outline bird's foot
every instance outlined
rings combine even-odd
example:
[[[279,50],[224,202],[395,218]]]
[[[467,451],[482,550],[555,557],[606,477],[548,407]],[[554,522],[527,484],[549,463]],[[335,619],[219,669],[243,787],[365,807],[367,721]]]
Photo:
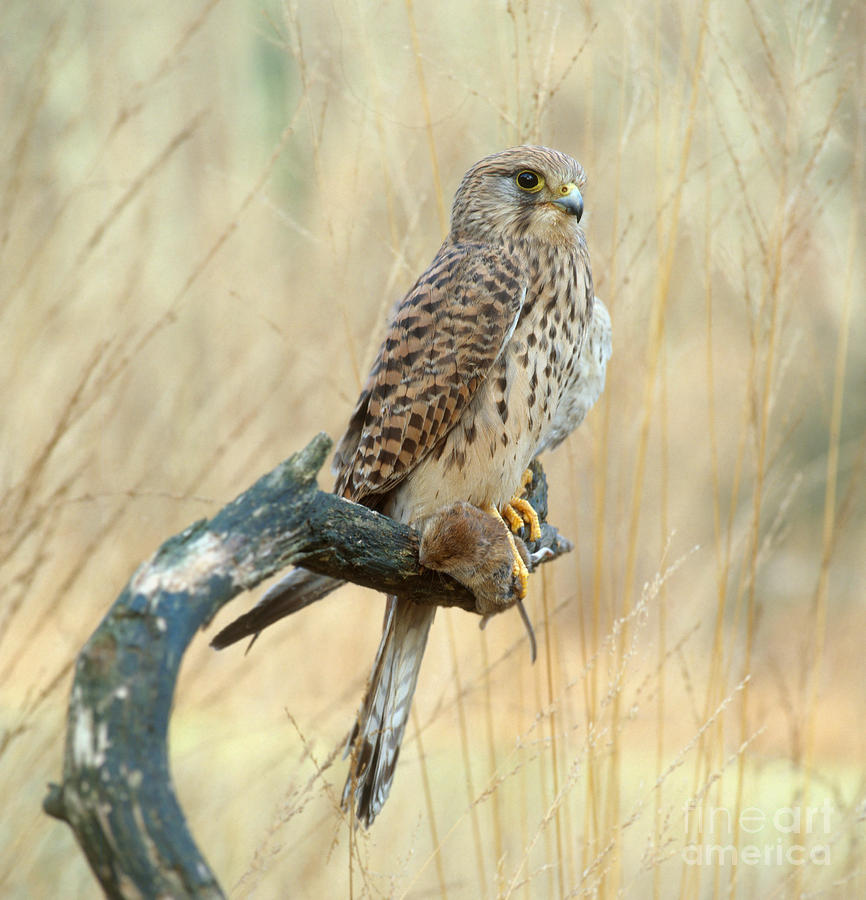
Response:
[[[529,541],[535,541],[541,539],[541,531],[538,515],[530,502],[522,496],[531,482],[533,477],[532,471],[528,468],[523,474],[520,488],[511,499],[501,508],[501,516],[510,526],[510,530],[515,534],[519,533],[526,523],[530,528]]]
[[[500,521],[505,529],[513,557],[512,574],[515,580],[518,600],[522,600],[526,595],[529,574],[529,570],[526,561],[517,546],[512,530],[505,521],[496,506],[491,505],[485,511]]]

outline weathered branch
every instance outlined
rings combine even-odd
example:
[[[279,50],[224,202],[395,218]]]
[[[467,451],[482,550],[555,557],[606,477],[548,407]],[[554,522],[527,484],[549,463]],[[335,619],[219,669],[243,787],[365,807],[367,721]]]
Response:
[[[304,567],[296,569],[269,590],[254,607],[218,632],[211,641],[213,648],[222,649],[246,637],[251,637],[283,618],[322,598],[348,580],[389,593],[400,595],[420,603],[460,607],[468,611],[477,612],[475,598],[466,588],[449,577],[423,569],[418,564],[418,536],[412,529],[379,515],[370,520],[369,545],[365,540],[368,535],[367,516],[376,516],[364,508],[327,494],[321,501],[327,510],[338,509],[344,515],[332,517],[325,533],[325,552],[305,552],[294,561]],[[527,488],[527,497],[542,519],[542,537],[533,543],[528,540],[528,527],[521,532],[531,553],[544,549],[542,563],[572,550],[572,545],[544,520],[547,514],[547,482],[539,463],[532,462],[533,477]],[[318,531],[315,523],[310,531]]]
[[[226,602],[291,564],[426,603],[476,609],[472,593],[449,578],[421,569],[417,562],[417,535],[407,526],[318,489],[315,478],[332,444],[322,433],[305,448],[272,471],[210,520],[199,521],[163,544],[153,557],[139,568],[80,653],[70,699],[62,785],[52,785],[44,802],[45,811],[69,823],[103,889],[109,897],[169,896],[222,897],[222,890],[191,837],[171,784],[166,738],[178,669],[188,644]],[[543,540],[556,554],[571,548],[549,526]],[[537,509],[546,514],[544,475],[535,478]]]

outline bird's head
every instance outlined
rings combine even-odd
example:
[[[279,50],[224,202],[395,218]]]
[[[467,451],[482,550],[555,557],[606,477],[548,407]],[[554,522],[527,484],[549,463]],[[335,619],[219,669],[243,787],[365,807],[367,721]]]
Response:
[[[583,211],[582,189],[587,178],[579,162],[564,153],[540,146],[520,146],[486,157],[474,165],[464,176],[456,193],[452,209],[451,240],[479,240],[483,241],[532,237],[549,243],[573,243],[580,235],[579,221]]]

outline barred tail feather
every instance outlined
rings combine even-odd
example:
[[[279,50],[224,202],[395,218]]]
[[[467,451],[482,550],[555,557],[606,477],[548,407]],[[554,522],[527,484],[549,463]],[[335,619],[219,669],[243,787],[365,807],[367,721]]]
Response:
[[[222,649],[246,637],[256,639],[261,631],[281,619],[321,599],[345,583],[341,580],[308,571],[302,568],[295,568],[267,591],[253,608],[233,621],[219,632],[211,641],[211,646]]]
[[[346,755],[353,754],[350,771],[343,793],[342,802],[343,808],[353,808],[356,818],[369,827],[382,807],[389,793],[430,627],[435,615],[435,607],[422,606],[411,601],[390,596],[387,604],[382,637],[364,700],[355,725],[346,745]]]

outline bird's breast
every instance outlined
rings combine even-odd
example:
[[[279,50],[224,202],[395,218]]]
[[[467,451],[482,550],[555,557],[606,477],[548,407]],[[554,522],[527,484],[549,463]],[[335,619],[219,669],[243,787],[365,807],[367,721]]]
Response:
[[[453,428],[396,489],[391,499],[390,515],[408,523],[434,513],[446,506],[464,499],[476,506],[501,505],[510,499],[519,486],[521,478],[550,425],[574,375],[587,314],[584,277],[570,259],[547,260],[548,275],[538,271],[527,294],[524,311],[500,355]]]

